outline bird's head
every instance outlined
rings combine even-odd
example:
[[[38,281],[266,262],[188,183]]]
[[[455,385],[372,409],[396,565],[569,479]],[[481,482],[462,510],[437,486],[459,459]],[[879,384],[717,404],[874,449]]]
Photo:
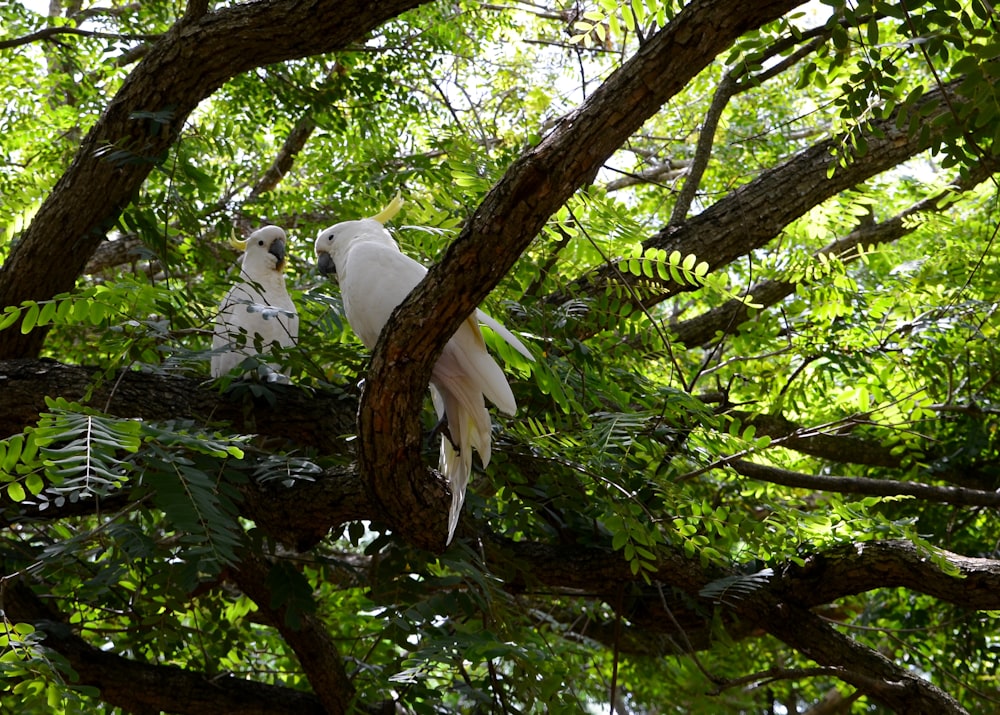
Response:
[[[351,244],[360,239],[377,241],[397,246],[383,225],[398,213],[404,201],[398,192],[391,202],[379,213],[369,218],[341,222],[324,229],[319,233],[315,242],[315,248],[318,270],[325,275],[343,270],[343,260]]]
[[[286,255],[286,235],[284,230],[276,226],[266,226],[254,232],[246,240],[240,241],[230,238],[230,243],[236,248],[245,252],[243,262],[243,270],[249,275],[261,275],[265,270],[284,271]]]

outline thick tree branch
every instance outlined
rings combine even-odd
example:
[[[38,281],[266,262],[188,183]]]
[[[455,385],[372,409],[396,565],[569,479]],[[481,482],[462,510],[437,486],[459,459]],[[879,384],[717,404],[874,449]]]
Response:
[[[823,247],[813,255],[834,256],[846,262],[855,261],[859,256],[857,250],[860,245],[866,247],[893,242],[911,233],[920,226],[919,214],[942,211],[948,203],[942,200],[951,195],[971,190],[994,174],[1000,166],[996,158],[979,161],[972,170],[958,179],[944,192],[923,200],[885,221],[861,227]],[[672,340],[686,346],[692,347],[709,343],[719,332],[728,333],[734,331],[737,326],[749,318],[750,310],[744,302],[734,299],[701,315],[685,320],[671,326]],[[752,286],[748,291],[753,297],[753,302],[769,308],[794,292],[799,285],[807,285],[808,281],[767,280]]]
[[[369,500],[356,465],[330,468],[317,475],[314,481],[299,480],[291,489],[277,480],[261,483],[251,480],[239,487],[243,500],[239,507],[241,516],[252,521],[268,535],[290,548],[302,552],[312,548],[324,538],[330,530],[353,521],[376,519],[380,516]],[[5,490],[0,491],[0,529],[15,524],[49,522],[126,511],[139,505],[128,490],[122,489],[103,496],[98,503],[91,499],[68,500],[61,506],[50,506],[41,512],[27,502],[14,503]]]
[[[778,17],[801,3],[796,0],[758,0],[736,3],[731,0],[697,0],[686,6],[665,28],[652,37],[573,113],[514,163],[486,197],[442,259],[391,317],[375,350],[359,414],[360,460],[377,502],[385,507],[389,521],[416,545],[433,549],[443,548],[445,533],[441,527],[449,500],[442,489],[439,496],[427,491],[430,480],[421,458],[418,415],[433,364],[448,338],[507,272],[549,218],[644,122],[740,35]]]
[[[890,540],[854,543],[835,547],[808,557],[802,567],[788,564],[774,587],[784,597],[808,607],[829,603],[841,598],[877,589],[902,587],[937,598],[942,601],[973,610],[997,610],[1000,606],[1000,560],[973,558],[942,550],[937,551],[934,559],[908,541]],[[941,567],[938,557],[958,572],[956,576]]]
[[[313,448],[325,455],[354,456],[354,444],[342,436],[354,433],[358,402],[352,394],[324,392],[278,385],[274,386],[274,402],[250,402],[246,396],[222,395],[203,380],[177,375],[122,371],[108,378],[95,368],[65,365],[48,360],[0,360],[0,438],[20,433],[46,410],[45,396],[59,396],[72,401],[82,401],[90,394],[89,405],[119,417],[159,421],[183,419],[205,426],[220,422],[230,422],[236,430],[264,436],[273,450],[279,440],[288,448]],[[286,502],[280,497],[285,488],[273,483],[246,489],[247,516],[267,526],[268,532],[303,550],[324,537],[330,527],[359,519],[379,517],[379,510],[370,500],[354,467],[331,468],[313,483],[303,484],[299,502]],[[731,465],[744,476],[794,487],[888,496],[910,495],[925,501],[984,506],[1000,505],[1000,497],[988,489],[976,488],[974,476],[948,472],[935,473],[933,477],[970,486],[957,488],[890,480],[806,475],[741,461]],[[781,446],[829,461],[898,469],[902,458],[876,442],[844,434],[819,434],[778,416],[734,414],[763,434],[781,440]],[[36,515],[49,520],[87,512],[93,507],[80,501]],[[112,496],[101,501],[105,509],[116,508]]]
[[[906,452],[894,453],[892,448],[874,440],[845,433],[858,423],[849,419],[819,428],[799,425],[779,415],[753,415],[737,411],[728,413],[748,425],[753,424],[759,434],[773,438],[778,446],[831,462],[846,464],[857,464],[888,469],[903,469],[904,459],[917,457]],[[927,445],[918,458],[922,463],[933,465],[923,471],[928,478],[946,481],[966,488],[973,493],[991,493],[996,481],[989,472],[972,466],[946,465],[938,461],[943,455],[932,445]],[[986,420],[987,416],[983,410],[966,406],[956,405],[948,408]]]
[[[931,558],[908,541],[890,540],[857,543],[835,547],[808,557],[803,568],[789,564],[772,578],[768,588],[785,599],[809,608],[831,603],[840,598],[880,588],[904,587],[961,607],[977,610],[1000,610],[1000,560],[967,557],[943,550],[936,551],[940,561]],[[600,547],[553,545],[530,542],[514,542],[491,534],[485,541],[488,565],[497,573],[505,574],[509,586],[516,591],[539,586],[568,589],[609,598],[620,583],[641,583],[619,552]],[[659,549],[657,569],[649,575],[663,585],[696,595],[712,580],[732,575],[722,570],[711,571],[704,569],[677,550]],[[634,598],[653,603],[661,600],[657,587],[643,587]],[[946,562],[957,574],[941,567]]]
[[[348,712],[355,692],[346,672],[343,660],[327,628],[316,615],[309,613],[297,614],[297,623],[290,622],[288,606],[274,604],[273,590],[268,585],[270,567],[259,554],[245,553],[233,574],[241,590],[252,599],[296,654],[305,676],[329,715],[337,715]]]
[[[916,111],[923,113],[922,130],[911,135],[896,127],[896,114],[872,123],[872,133],[866,136],[869,148],[863,156],[852,156],[845,166],[840,165],[844,149],[850,143],[842,135],[816,144],[737,189],[701,213],[676,226],[669,226],[645,241],[643,246],[694,255],[714,270],[768,243],[789,224],[820,203],[896,165],[930,147],[945,132],[944,123],[935,120],[948,111],[948,103],[957,101],[953,84],[927,92]],[[666,280],[633,277],[618,262],[595,269],[573,283],[568,292],[551,295],[548,302],[559,304],[572,297],[582,295],[599,296],[623,281],[634,289],[631,298],[623,298],[633,309],[648,308],[674,295],[694,288]],[[584,321],[578,329],[578,336],[584,337],[594,330],[594,325]],[[775,201],[774,196],[782,196],[782,201]]]
[[[966,713],[953,698],[907,669],[901,668],[877,652],[837,632],[809,609],[843,596],[885,586],[902,586],[969,608],[994,609],[1000,606],[1000,562],[940,552],[940,556],[961,573],[954,577],[906,541],[856,543],[809,558],[804,568],[789,566],[768,585],[741,598],[727,599],[726,604],[719,604],[728,629],[735,627],[734,637],[745,636],[747,626],[763,629],[824,666],[838,668],[838,677],[900,713]],[[616,584],[633,584],[639,592],[630,592],[630,609],[642,603],[646,617],[640,621],[654,639],[678,635],[672,619],[655,610],[665,588],[677,588],[697,600],[710,580],[725,574],[709,574],[677,552],[658,551],[662,559],[652,577],[654,586],[639,586],[619,553],[595,547],[562,547],[504,541],[494,538],[485,543],[502,551],[487,550],[487,559],[503,572],[516,568],[512,585],[537,583],[598,594],[611,605]],[[741,622],[733,625],[732,616],[738,616]]]
[[[103,701],[129,712],[167,712],[191,715],[325,715],[326,711],[316,696],[297,690],[263,684],[230,675],[215,677],[178,667],[137,662],[94,647],[73,633],[63,617],[41,601],[26,583],[17,579],[4,581],[0,590],[0,607],[10,621],[32,623],[46,635],[42,645],[64,656],[78,676],[77,684],[98,687]]]
[[[370,500],[356,465],[327,469],[312,482],[302,481],[289,488],[275,481],[264,484],[253,483],[242,487],[244,499],[241,509],[242,515],[252,520],[271,537],[299,551],[304,551],[313,547],[331,530],[353,521],[378,519],[380,515]]]
[[[316,3],[305,0],[263,0],[224,7],[178,24],[160,38],[126,80],[99,120],[89,131],[69,168],[61,177],[0,270],[0,306],[17,305],[29,299],[42,301],[71,290],[86,264],[155,165],[163,161],[192,109],[232,77],[255,67],[335,50],[358,40],[390,18],[420,4],[423,0],[389,0],[377,4],[352,0],[336,3]],[[38,355],[46,331],[40,329],[23,334],[15,328],[6,332],[0,346],[0,359]],[[200,3],[190,5],[197,12]]]
[[[902,456],[893,454],[891,449],[873,441],[842,433],[832,434],[797,424],[779,415],[753,415],[737,411],[728,413],[745,423],[754,425],[758,433],[780,441],[780,446],[805,454],[834,462],[857,464],[888,468],[899,468],[902,463]],[[837,428],[846,426],[838,423]]]
[[[26,425],[35,424],[39,413],[46,411],[45,396],[59,396],[71,401],[82,401],[89,395],[88,405],[116,416],[149,420],[192,419],[204,425],[228,421],[239,430],[279,438],[296,445],[313,447],[325,454],[351,454],[351,449],[342,436],[354,433],[357,401],[348,393],[321,392],[281,385],[270,386],[277,398],[273,404],[262,401],[253,403],[237,382],[227,394],[220,394],[203,379],[125,370],[106,380],[97,368],[71,366],[48,360],[0,360],[0,438],[21,432]]]
[[[143,241],[135,234],[121,236],[113,240],[104,240],[97,247],[85,266],[84,273],[89,275],[100,272],[112,267],[139,260],[144,247]]]
[[[783,600],[764,590],[744,600],[735,601],[732,607],[739,616],[752,620],[791,647],[823,666],[836,668],[840,679],[852,685],[898,713],[911,713],[923,715],[967,715],[967,711],[951,696],[910,669],[897,665],[883,655],[837,631],[819,616],[799,605]]]

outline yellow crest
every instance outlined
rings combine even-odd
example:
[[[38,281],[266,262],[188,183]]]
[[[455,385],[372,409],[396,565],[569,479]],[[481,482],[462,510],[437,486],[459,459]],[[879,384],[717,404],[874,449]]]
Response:
[[[384,225],[388,221],[392,219],[399,211],[403,204],[400,192],[398,190],[395,196],[385,208],[377,214],[371,217],[373,219]]]
[[[231,229],[231,231],[228,242],[231,246],[237,250],[242,251],[246,250],[246,240],[238,240],[236,237],[235,229]]]

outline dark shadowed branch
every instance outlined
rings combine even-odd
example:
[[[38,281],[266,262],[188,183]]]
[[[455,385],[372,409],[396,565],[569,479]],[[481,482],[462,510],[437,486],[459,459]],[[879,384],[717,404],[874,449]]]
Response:
[[[10,621],[31,623],[44,634],[43,646],[60,654],[76,674],[71,683],[99,688],[103,701],[129,712],[171,712],[189,715],[249,714],[258,715],[322,715],[327,713],[317,697],[310,693],[259,683],[232,675],[214,677],[188,669],[140,662],[103,651],[90,645],[77,635],[63,617],[39,599],[22,579],[5,579],[0,587],[0,606]]]

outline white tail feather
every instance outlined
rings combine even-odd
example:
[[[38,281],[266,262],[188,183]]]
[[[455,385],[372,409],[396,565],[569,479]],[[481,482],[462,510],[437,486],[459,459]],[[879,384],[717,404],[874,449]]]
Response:
[[[454,450],[447,438],[442,438],[440,449],[440,470],[447,475],[452,493],[452,500],[448,516],[448,525],[446,545],[452,541],[463,506],[468,479],[471,468],[471,459],[467,465],[462,454]]]
[[[442,435],[439,460],[439,470],[448,480],[452,495],[452,503],[449,511],[447,543],[452,540],[464,502],[465,494],[471,475],[473,450],[479,453],[483,467],[488,466],[491,455],[491,420],[479,388],[472,376],[462,375],[452,379],[442,379],[436,373],[432,378],[432,398],[438,415],[447,417],[448,435]]]
[[[520,354],[530,361],[534,360],[533,356],[523,343],[508,329],[498,321],[490,316],[480,309],[477,309],[476,316],[479,322],[487,326],[497,334]]]

